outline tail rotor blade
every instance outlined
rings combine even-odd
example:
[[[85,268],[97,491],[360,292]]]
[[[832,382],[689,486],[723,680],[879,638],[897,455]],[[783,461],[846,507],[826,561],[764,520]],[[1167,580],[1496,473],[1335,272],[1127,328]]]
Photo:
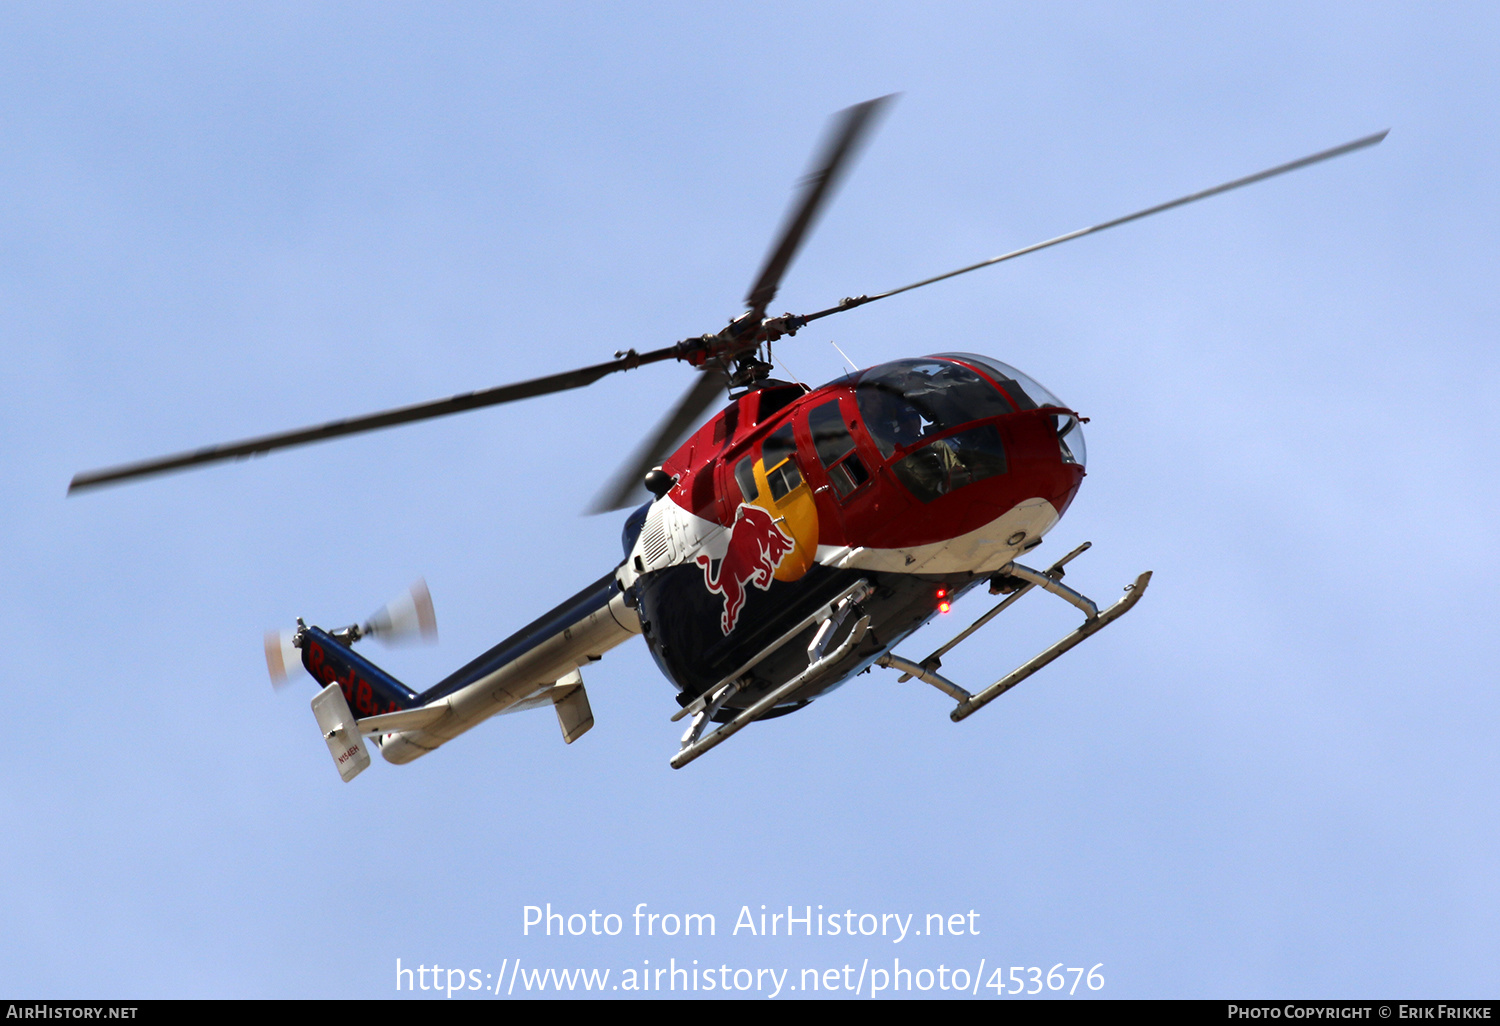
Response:
[[[433,604],[425,580],[419,578],[404,594],[375,612],[361,629],[363,635],[374,636],[389,644],[419,637],[427,643],[436,642],[437,628]]]
[[[273,686],[279,689],[286,684],[290,673],[301,664],[300,650],[293,645],[294,631],[266,631],[264,638],[264,648],[268,671]]]

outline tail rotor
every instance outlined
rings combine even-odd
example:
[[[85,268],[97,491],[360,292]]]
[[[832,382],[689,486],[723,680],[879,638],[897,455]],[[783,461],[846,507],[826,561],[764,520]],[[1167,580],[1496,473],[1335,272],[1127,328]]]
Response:
[[[400,596],[375,611],[363,625],[355,624],[328,632],[335,639],[349,646],[365,637],[376,637],[386,644],[399,644],[418,639],[430,644],[437,641],[437,627],[433,603],[425,580],[419,578]],[[269,675],[273,686],[279,689],[285,685],[294,669],[301,664],[301,638],[306,629],[299,617],[297,630],[267,631],[264,637],[264,650]]]
[[[266,631],[264,638],[265,657],[270,678],[274,688],[279,689],[285,686],[292,669],[301,665],[300,650],[296,643],[297,631]]]
[[[430,593],[424,580],[420,578],[409,587],[406,593],[377,610],[360,629],[360,636],[378,637],[387,644],[405,642],[419,636],[424,643],[435,643],[437,639],[437,625]]]

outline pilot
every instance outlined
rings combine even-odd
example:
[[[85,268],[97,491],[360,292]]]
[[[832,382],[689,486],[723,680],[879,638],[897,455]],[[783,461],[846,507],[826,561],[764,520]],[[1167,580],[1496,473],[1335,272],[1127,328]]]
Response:
[[[884,455],[890,456],[894,449],[910,446],[922,437],[922,416],[901,393],[888,382],[874,382],[869,385],[861,384],[859,392],[859,404],[869,430],[878,443]]]
[[[886,394],[881,396],[878,410],[874,411],[872,427],[877,437],[898,448],[909,446],[919,440],[922,434],[921,414],[900,396]]]

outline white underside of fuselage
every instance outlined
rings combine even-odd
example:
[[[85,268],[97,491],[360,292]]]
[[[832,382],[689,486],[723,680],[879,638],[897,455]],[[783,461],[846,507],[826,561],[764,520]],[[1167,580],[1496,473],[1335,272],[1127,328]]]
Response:
[[[838,547],[819,545],[816,557],[818,563],[835,567],[908,574],[994,573],[1036,545],[1060,518],[1056,510],[1047,499],[1033,498],[1018,504],[999,518],[975,530],[954,538],[907,548]]]

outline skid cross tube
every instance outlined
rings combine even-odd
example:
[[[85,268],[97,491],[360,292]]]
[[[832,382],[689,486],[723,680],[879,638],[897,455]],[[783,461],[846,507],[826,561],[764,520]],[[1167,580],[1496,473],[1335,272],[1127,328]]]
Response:
[[[1034,584],[1027,582],[1008,596],[949,641],[921,661],[920,666],[930,671],[941,667],[941,657],[958,645],[1033,588]],[[1093,546],[1091,542],[1086,541],[1054,563],[1045,573],[1050,579],[1057,580],[1063,576],[1063,566]],[[897,679],[899,684],[919,675],[903,671],[903,676]]]
[[[696,743],[706,725],[719,711],[727,700],[740,690],[741,681],[733,681],[718,688],[710,703],[698,709],[681,739],[681,746],[686,747]]]
[[[969,692],[936,672],[891,653],[887,653],[876,660],[877,664],[884,667],[903,671],[903,676],[899,679],[898,683],[914,677],[928,683],[957,701],[962,702],[972,698]]]
[[[1152,575],[1150,571],[1143,573],[1126,589],[1122,598],[1102,612],[1090,598],[1061,583],[1064,565],[1092,546],[1087,541],[1060,559],[1044,572],[1012,562],[1003,567],[995,576],[1013,582],[1015,590],[963,631],[918,664],[889,651],[876,660],[877,665],[901,672],[900,683],[915,677],[933,686],[958,702],[949,715],[954,722],[961,721],[1130,610],[1144,593]],[[1084,613],[1086,619],[1079,627],[992,685],[973,695],[957,684],[937,673],[942,657],[1033,588],[1040,588],[1071,604]]]
[[[1002,573],[1025,581],[1063,599],[1081,610],[1090,621],[1100,616],[1097,605],[1085,596],[1048,575],[1016,563],[1012,563],[1002,570]]]
[[[960,721],[1001,695],[1029,676],[1129,611],[1144,593],[1152,575],[1150,571],[1140,575],[1132,585],[1127,586],[1123,597],[1107,609],[1089,618],[1071,633],[987,688],[967,700],[960,700],[958,706],[950,712],[950,717],[955,723]]]

